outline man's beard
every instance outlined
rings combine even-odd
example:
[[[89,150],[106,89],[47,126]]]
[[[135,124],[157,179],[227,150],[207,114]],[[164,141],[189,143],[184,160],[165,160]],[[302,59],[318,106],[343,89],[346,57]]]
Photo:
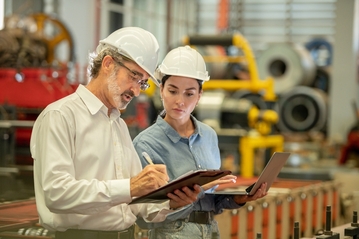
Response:
[[[131,91],[126,91],[121,94],[121,88],[118,86],[117,81],[117,77],[118,69],[115,69],[108,78],[107,80],[108,82],[108,89],[113,98],[113,102],[115,103],[115,107],[119,110],[125,109],[129,103],[130,101],[128,102],[122,98],[123,94],[127,94],[133,97],[133,92]]]

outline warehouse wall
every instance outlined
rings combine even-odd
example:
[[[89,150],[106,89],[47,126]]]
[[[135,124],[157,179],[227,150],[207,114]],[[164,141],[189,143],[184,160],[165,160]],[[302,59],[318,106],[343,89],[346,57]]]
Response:
[[[58,16],[67,26],[72,34],[75,42],[75,48],[77,62],[81,69],[86,66],[88,53],[96,48],[99,40],[102,39],[116,29],[123,26],[138,26],[150,31],[155,35],[159,42],[160,46],[160,61],[169,49],[181,43],[182,37],[189,32],[195,32],[196,7],[197,5],[195,1],[174,1],[152,0],[145,1],[141,0],[130,0],[124,1],[124,5],[115,4],[109,1],[93,0],[80,0],[76,1],[68,0],[62,0],[58,2]],[[118,23],[111,22],[111,14],[118,14],[120,19]]]
[[[330,111],[328,128],[329,132],[329,139],[341,142],[345,142],[347,133],[357,120],[352,106],[352,102],[355,101],[358,107],[359,93],[359,63],[358,59],[359,49],[359,0],[339,0],[337,3],[336,22],[334,48],[333,58],[332,85],[330,92]]]
[[[74,1],[70,0],[62,0],[58,2],[58,16],[63,23],[64,23],[71,33],[74,42],[76,62],[78,64],[77,66],[80,71],[80,75],[84,80],[86,76],[85,71],[88,61],[88,53],[94,51],[98,43],[98,37],[96,34],[96,27],[99,20],[96,16],[96,0],[78,0]]]

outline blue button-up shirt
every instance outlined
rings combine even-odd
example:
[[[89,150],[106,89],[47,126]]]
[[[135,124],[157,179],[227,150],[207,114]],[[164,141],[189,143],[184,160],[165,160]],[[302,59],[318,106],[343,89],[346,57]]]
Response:
[[[197,120],[195,117],[191,116],[191,120],[195,123],[195,132],[188,138],[181,137],[160,115],[154,124],[136,136],[133,142],[140,159],[144,168],[148,163],[141,153],[146,152],[155,164],[166,164],[168,174],[171,180],[175,179],[188,171],[202,169],[220,169],[221,163],[220,152],[218,146],[218,140],[216,132],[209,126]],[[216,214],[220,213],[225,209],[229,209],[238,208],[242,206],[236,203],[231,196],[215,195],[210,195],[206,194],[190,207],[177,215],[177,219],[187,217],[191,211],[212,211]],[[170,218],[174,219],[174,214]]]

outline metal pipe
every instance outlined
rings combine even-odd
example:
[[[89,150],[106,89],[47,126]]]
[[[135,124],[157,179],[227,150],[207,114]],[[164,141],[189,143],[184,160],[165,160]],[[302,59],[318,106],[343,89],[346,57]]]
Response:
[[[223,35],[219,36],[215,35],[198,35],[196,36],[191,36],[185,39],[185,44],[201,46],[212,45],[229,46],[234,45],[233,42],[233,35]]]
[[[0,120],[0,128],[8,128],[15,127],[32,128],[33,126],[35,121],[21,120]]]
[[[300,234],[299,229],[299,222],[294,222],[294,239],[299,239]]]
[[[186,45],[193,45],[197,46],[210,45],[229,46],[233,45],[242,50],[248,64],[248,70],[250,77],[250,81],[246,82],[236,81],[235,80],[229,81],[225,81],[213,79],[205,84],[203,85],[203,89],[219,89],[232,90],[246,89],[251,91],[257,93],[264,90],[263,98],[268,101],[272,101],[276,100],[276,95],[274,92],[274,78],[269,77],[264,80],[260,80],[256,62],[255,57],[249,44],[245,38],[239,33],[235,33],[237,34],[229,35],[228,34],[219,36],[209,35],[204,35],[188,36],[184,37],[183,42]],[[223,57],[219,59],[223,62]]]
[[[351,225],[357,227],[359,227],[358,220],[357,211],[354,211],[353,214],[353,220]]]
[[[326,206],[326,217],[325,232],[324,232],[327,236],[329,234],[326,233],[329,233],[330,236],[331,234],[331,206]]]

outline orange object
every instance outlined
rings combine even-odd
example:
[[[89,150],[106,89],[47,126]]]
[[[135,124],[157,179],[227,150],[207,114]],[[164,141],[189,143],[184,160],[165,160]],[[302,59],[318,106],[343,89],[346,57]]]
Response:
[[[220,0],[218,10],[218,18],[217,27],[219,31],[222,31],[227,29],[228,28],[228,24],[229,6],[229,1],[227,0]]]
[[[230,216],[230,225],[228,228],[228,223],[220,228],[221,236],[223,233],[224,238],[232,239],[239,238],[253,238],[257,233],[261,233],[263,239],[275,238],[273,239],[289,238],[293,236],[294,226],[294,222],[299,222],[300,234],[305,237],[310,237],[315,232],[324,227],[326,220],[325,210],[327,205],[332,206],[332,216],[331,220],[334,226],[338,224],[339,214],[339,196],[337,183],[330,181],[325,182],[310,180],[300,180],[278,179],[273,184],[267,196],[258,200],[249,202],[244,206],[238,210],[231,210],[228,215],[226,210],[223,215],[216,215],[216,219]],[[226,184],[221,186],[219,190],[223,190],[234,187],[242,187],[256,180],[256,178],[247,179],[247,178],[238,177],[235,185]]]

